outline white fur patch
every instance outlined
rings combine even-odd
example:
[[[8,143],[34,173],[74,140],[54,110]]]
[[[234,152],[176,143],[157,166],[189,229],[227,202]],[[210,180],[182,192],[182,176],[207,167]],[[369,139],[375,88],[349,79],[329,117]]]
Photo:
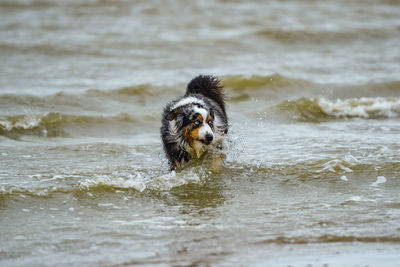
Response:
[[[190,104],[199,104],[204,106],[205,105],[204,101],[198,98],[194,97],[185,97],[173,105],[171,109],[172,110],[176,109],[176,108]]]
[[[200,140],[204,140],[206,135],[208,134],[212,134],[210,135],[214,136],[212,129],[206,121],[208,114],[207,110],[203,109],[205,108],[194,107],[193,110],[198,113],[203,117],[203,123],[199,130],[199,138]]]

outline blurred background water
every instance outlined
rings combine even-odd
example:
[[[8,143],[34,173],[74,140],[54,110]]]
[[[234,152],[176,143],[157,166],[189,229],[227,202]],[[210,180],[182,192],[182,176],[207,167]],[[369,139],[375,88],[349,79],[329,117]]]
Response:
[[[400,4],[396,1],[230,1],[226,0],[186,1],[108,1],[2,0],[0,7],[0,266],[42,265],[179,265],[259,265],[298,266],[330,264],[336,266],[377,265],[396,266],[400,259],[400,76]],[[225,86],[230,124],[226,167],[218,173],[210,173],[206,165],[200,164],[177,173],[170,173],[162,150],[159,132],[161,111],[166,102],[183,94],[187,83],[198,74],[216,74]]]

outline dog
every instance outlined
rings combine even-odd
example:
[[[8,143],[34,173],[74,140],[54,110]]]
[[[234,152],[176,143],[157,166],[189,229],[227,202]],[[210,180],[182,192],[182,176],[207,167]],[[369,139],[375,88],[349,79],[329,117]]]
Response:
[[[164,109],[161,121],[162,125],[160,130],[164,150],[169,163],[170,170],[178,170],[182,168],[193,159],[199,159],[207,151],[213,151],[213,164],[212,169],[219,169],[219,165],[222,165],[225,156],[223,153],[223,141],[228,132],[228,120],[225,107],[225,96],[223,92],[223,86],[220,85],[220,80],[214,76],[204,75],[200,75],[191,80],[187,86],[185,95],[168,103]]]

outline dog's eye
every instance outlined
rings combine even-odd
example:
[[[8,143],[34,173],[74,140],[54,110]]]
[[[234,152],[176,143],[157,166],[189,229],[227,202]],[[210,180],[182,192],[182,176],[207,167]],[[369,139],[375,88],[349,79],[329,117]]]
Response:
[[[196,127],[200,126],[201,122],[197,120],[197,121],[194,122],[194,124]]]

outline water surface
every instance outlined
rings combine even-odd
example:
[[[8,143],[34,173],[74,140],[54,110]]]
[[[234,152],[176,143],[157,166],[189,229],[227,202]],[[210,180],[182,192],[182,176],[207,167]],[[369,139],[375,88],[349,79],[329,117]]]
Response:
[[[153,1],[36,1],[1,1],[0,7],[0,170],[0,265],[9,266],[40,265],[114,266],[129,265],[217,265],[300,266],[329,264],[335,266],[396,266],[400,259],[400,72],[400,7],[396,1],[278,1],[243,3],[235,1],[169,1],[161,5]],[[217,74],[225,87],[230,124],[226,166],[218,173],[211,173],[205,163],[198,162],[180,172],[169,172],[159,134],[161,111],[167,100],[183,95],[187,81],[199,74]]]

